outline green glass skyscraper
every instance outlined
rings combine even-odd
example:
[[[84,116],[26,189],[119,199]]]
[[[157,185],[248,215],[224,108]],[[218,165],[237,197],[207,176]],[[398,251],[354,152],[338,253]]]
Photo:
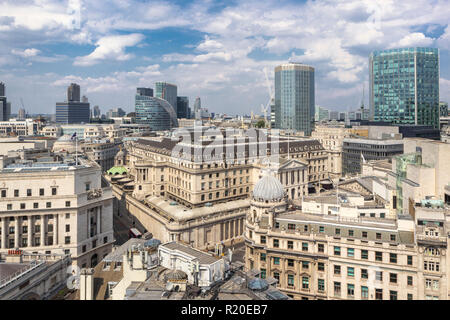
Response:
[[[303,131],[305,135],[310,136],[313,129],[315,112],[315,93],[314,68],[310,66],[298,63],[289,63],[275,67],[275,128],[280,129],[290,129],[298,131]]]
[[[393,49],[373,52],[369,57],[370,87],[370,104],[371,116],[374,121],[383,121],[401,124],[429,125],[439,129],[439,52],[437,48],[425,48],[417,47],[411,48]]]

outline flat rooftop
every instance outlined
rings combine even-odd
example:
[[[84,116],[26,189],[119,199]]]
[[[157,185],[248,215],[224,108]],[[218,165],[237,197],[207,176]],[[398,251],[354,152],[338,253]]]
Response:
[[[160,245],[160,246],[171,250],[178,251],[190,256],[194,259],[198,259],[199,264],[211,264],[216,262],[220,259],[213,256],[209,254],[193,248],[180,243],[174,242],[170,242],[165,244]]]

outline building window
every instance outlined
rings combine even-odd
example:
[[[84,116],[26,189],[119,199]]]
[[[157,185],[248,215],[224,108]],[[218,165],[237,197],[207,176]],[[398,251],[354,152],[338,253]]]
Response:
[[[349,237],[353,237],[354,235],[354,230],[348,230],[348,235]]]
[[[304,242],[302,244],[302,251],[306,251],[307,253],[308,249],[308,243]]]
[[[294,247],[293,242],[294,241],[287,241],[287,248],[289,249],[293,249],[293,245]]]
[[[325,291],[325,283],[324,279],[318,279],[318,291],[322,292]]]
[[[334,265],[334,274],[336,275],[340,275],[341,273],[341,266],[337,265]]]
[[[273,276],[277,281],[278,284],[279,282],[280,274],[278,272],[274,272],[273,275]]]
[[[289,275],[287,276],[288,280],[288,286],[293,287],[294,285],[294,275]]]
[[[20,203],[20,209],[25,209],[26,208],[26,204],[24,203]]]
[[[260,239],[261,244],[266,244],[266,236],[261,236]]]
[[[368,250],[361,250],[361,259],[363,259],[367,260],[368,258]]]
[[[340,296],[341,292],[341,283],[339,282],[334,282],[334,293],[336,296]]]
[[[266,269],[262,268],[259,270],[261,270],[260,274],[260,278],[263,279],[267,278],[266,277]]]
[[[294,267],[294,260],[292,259],[288,259],[287,261],[288,267]]]
[[[354,267],[347,267],[347,276],[350,277],[354,277]]]
[[[361,286],[361,299],[368,299],[368,287],[364,286]]]
[[[70,236],[66,236],[65,239],[65,244],[70,244],[71,238],[70,240]]]
[[[381,233],[376,233],[376,238],[377,240],[381,240],[382,238],[382,237]]]
[[[65,204],[66,207],[70,207],[71,206],[71,202],[70,201],[66,201]]]
[[[390,236],[390,240],[392,241],[396,241],[396,235],[392,234]]]
[[[279,248],[279,239],[273,239],[273,244],[274,248]]]
[[[376,261],[380,261],[384,260],[382,258],[382,252],[375,252],[375,259]]]
[[[266,254],[264,253],[260,253],[260,261],[266,261]]]
[[[46,202],[46,208],[51,208],[51,202]]]
[[[407,276],[407,282],[408,286],[412,286],[413,284],[413,277],[411,276]]]
[[[12,210],[12,204],[7,204],[7,210]]]
[[[393,253],[390,253],[390,263],[397,263],[397,254]]]
[[[57,188],[52,188],[52,195],[56,195],[57,193]]]
[[[302,269],[307,270],[309,269],[309,262],[307,261],[302,261]]]
[[[354,297],[354,284],[348,284],[347,287],[347,293],[348,297]]]
[[[65,228],[66,232],[70,232],[70,224],[66,224]]]
[[[35,233],[39,233],[40,231],[40,225],[35,225]]]
[[[375,271],[376,279],[378,281],[383,281],[383,272],[381,271]]]
[[[368,237],[368,233],[365,231],[363,231],[362,234],[362,238],[367,238]]]
[[[19,197],[19,191],[20,190],[16,189],[14,191],[14,197]]]
[[[364,279],[368,279],[368,270],[366,269],[361,269],[361,278]]]
[[[413,257],[409,255],[407,257],[407,264],[409,265],[413,265]]]
[[[85,191],[89,191],[91,188],[90,187],[90,183],[86,183],[85,186]]]
[[[354,248],[347,248],[347,256],[350,257],[354,257]]]
[[[6,190],[2,189],[4,190],[1,190],[1,196],[2,198],[6,197]]]
[[[381,289],[375,289],[375,299],[378,300],[383,300],[383,290]]]
[[[27,189],[27,195],[28,197],[32,196],[32,189]]]
[[[340,230],[341,229],[337,228],[335,230],[335,235],[340,235]]]
[[[320,233],[324,233],[324,226],[319,226],[319,231]]]
[[[33,208],[35,209],[39,208],[39,203],[33,203]]]
[[[309,277],[302,277],[302,289],[309,289]]]
[[[339,256],[341,255],[341,248],[338,246],[334,246],[334,255]]]
[[[39,190],[39,194],[40,196],[44,196],[44,188],[40,188]]]
[[[324,271],[325,267],[324,269],[324,263],[320,262],[318,262],[318,271]]]
[[[390,291],[390,300],[397,300],[397,291]]]
[[[83,253],[86,252],[86,245],[83,245],[82,247],[82,251]]]
[[[390,273],[390,278],[389,276],[390,280],[390,283],[397,283],[397,274],[395,273]]]
[[[319,252],[323,253],[324,251],[324,244],[319,243],[318,246],[318,252]]]
[[[288,230],[295,230],[296,225],[294,224],[288,224]]]
[[[28,226],[22,226],[22,233],[27,233],[28,231]]]
[[[274,257],[273,260],[274,265],[280,265],[280,258],[278,257]]]
[[[408,293],[407,296],[407,300],[413,300],[413,294]]]

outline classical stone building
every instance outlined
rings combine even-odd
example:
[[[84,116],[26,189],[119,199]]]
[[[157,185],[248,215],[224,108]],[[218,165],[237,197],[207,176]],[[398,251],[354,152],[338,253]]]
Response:
[[[249,207],[248,197],[252,190],[255,179],[259,179],[261,168],[272,165],[273,161],[264,162],[276,154],[281,156],[274,166],[293,200],[298,199],[308,194],[308,185],[326,177],[326,155],[322,146],[317,140],[280,138],[276,143],[262,131],[255,142],[237,130],[232,133],[222,131],[226,139],[219,143],[204,133],[198,140],[194,139],[195,132],[191,132],[192,140],[186,142],[176,138],[166,138],[141,139],[126,144],[126,155],[122,153],[118,155],[116,165],[126,169],[126,175],[109,175],[120,212],[134,215],[144,228],[163,241],[184,241],[197,247],[210,246],[223,241],[231,242],[240,239],[243,233],[244,219]],[[222,158],[218,161],[209,157],[222,150]],[[253,150],[263,150],[266,156],[260,157]],[[177,154],[172,151],[179,147],[183,152]],[[233,161],[229,161],[224,157],[230,155]],[[208,152],[208,148],[210,144],[215,146]]]
[[[47,158],[39,158],[27,160],[0,158],[0,203],[1,235],[0,252],[5,254],[9,249],[18,248],[32,253],[61,254],[70,254],[74,264],[81,266],[93,266],[112,250],[113,236],[112,208],[113,198],[111,188],[101,175],[101,170],[98,165],[85,159],[78,158],[78,165],[73,158],[63,158],[55,155]]]
[[[448,299],[448,265],[446,252],[448,244],[447,218],[450,214],[449,206],[442,206],[437,208],[416,206],[416,216],[389,214],[389,209],[377,201],[356,193],[339,190],[339,194],[334,193],[304,199],[301,211],[289,209],[286,195],[281,184],[274,176],[266,175],[256,185],[252,195],[250,211],[246,219],[245,232],[246,254],[245,262],[247,270],[254,270],[262,278],[275,279],[278,283],[278,289],[294,299],[356,299],[379,300]]]

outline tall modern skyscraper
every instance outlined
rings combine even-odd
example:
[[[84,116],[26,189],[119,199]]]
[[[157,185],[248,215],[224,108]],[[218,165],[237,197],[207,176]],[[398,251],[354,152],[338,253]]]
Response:
[[[11,109],[11,105],[7,100],[6,95],[5,84],[2,82],[0,82],[0,121],[9,121],[10,119]]]
[[[67,89],[68,97],[67,102],[56,102],[55,122],[65,124],[84,123],[90,123],[90,104],[87,102],[80,102],[80,86],[76,84],[72,83]]]
[[[136,123],[149,125],[149,129],[153,131],[160,131],[169,130],[174,127],[178,127],[177,116],[175,110],[165,99],[145,95],[145,91],[138,89],[135,98],[135,105]]]
[[[200,97],[196,97],[194,104],[194,118],[196,117],[197,113],[201,108],[201,101]]]
[[[177,87],[176,85],[165,82],[156,82],[155,85],[155,97],[166,100],[173,108],[175,112],[176,115],[177,111]]]
[[[80,87],[78,84],[72,83],[71,83],[67,90],[67,101],[69,102],[73,101],[78,102],[80,101]]]
[[[279,129],[291,129],[299,131],[303,131],[305,135],[310,135],[313,129],[315,112],[315,91],[314,68],[310,66],[292,62],[275,67],[275,127]]]
[[[411,48],[393,49],[373,52],[369,57],[370,87],[370,106],[371,116],[374,121],[384,121],[402,124],[429,125],[439,129],[439,52],[437,48],[425,48],[417,47]]]
[[[177,118],[190,118],[189,98],[184,96],[181,96],[177,97]]]
[[[139,87],[141,88],[137,88],[137,94],[147,96],[153,97],[153,89],[151,88]]]

